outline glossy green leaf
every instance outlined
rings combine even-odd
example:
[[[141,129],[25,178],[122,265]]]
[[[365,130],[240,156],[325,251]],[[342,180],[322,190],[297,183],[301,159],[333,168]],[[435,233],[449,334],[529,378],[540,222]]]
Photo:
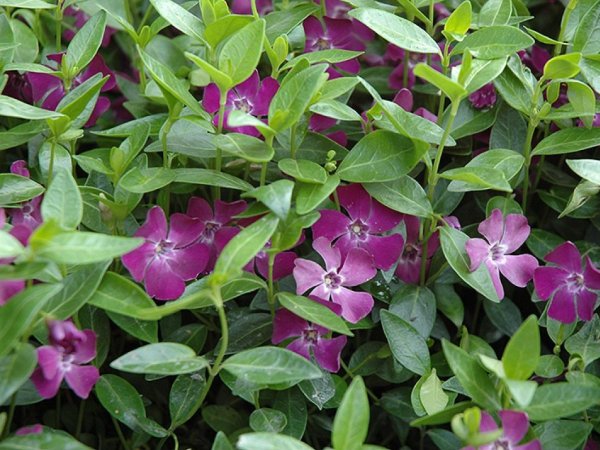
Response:
[[[265,432],[252,433],[242,434],[239,438],[236,445],[239,450],[313,450],[311,447],[299,440],[292,437],[280,434]]]
[[[216,136],[214,143],[226,154],[242,158],[248,161],[258,163],[270,161],[274,155],[274,151],[263,141],[255,137],[239,133],[230,133]],[[228,119],[230,123],[232,122]]]
[[[450,180],[462,182],[453,186],[451,182],[448,188],[451,191],[455,191],[459,192],[466,191],[472,191],[492,189],[507,192],[512,192],[512,189],[501,170],[495,168],[486,166],[466,166],[448,170],[440,174],[440,177]]]
[[[432,84],[443,92],[455,103],[459,101],[467,95],[466,89],[459,84],[424,63],[418,63],[414,69],[414,74],[419,77]]]
[[[424,338],[408,323],[396,315],[388,311],[381,310],[381,320],[384,332],[388,341],[393,355],[402,365],[411,371],[420,375],[430,372],[431,362],[428,348]]]
[[[143,346],[124,354],[115,360],[110,365],[112,368],[126,372],[163,375],[176,375],[194,372],[201,370],[209,365],[208,361],[204,358],[196,355],[195,351],[189,347],[176,343],[163,342]]]
[[[319,5],[303,3],[288,9],[280,11],[274,11],[266,16],[266,35],[270,42],[272,42],[281,35],[286,35],[293,31],[299,25],[310,15],[319,10]]]
[[[600,318],[595,314],[591,321],[585,323],[581,329],[575,334],[569,337],[565,342],[565,349],[572,355],[576,355],[582,358],[585,367],[587,366],[596,360],[600,358]]]
[[[193,373],[179,375],[174,381],[169,394],[169,407],[172,429],[180,425],[185,423],[193,416],[200,406],[201,397],[206,381],[202,375]]]
[[[470,1],[463,1],[452,13],[447,19],[444,25],[444,31],[461,36],[467,33],[471,25],[472,15],[472,7]]]
[[[151,4],[162,17],[167,20],[170,24],[183,33],[199,41],[204,41],[203,35],[204,29],[204,24],[200,19],[172,0],[151,0]]]
[[[494,59],[509,56],[534,44],[534,39],[519,29],[515,27],[504,25],[495,25],[480,29],[469,35],[461,42],[454,47],[451,54],[459,54],[465,51],[469,51],[474,57],[481,59]]]
[[[332,331],[346,335],[353,336],[352,332],[348,328],[344,320],[334,313],[328,308],[310,299],[287,292],[279,292],[277,297],[282,306],[296,315],[308,321],[322,326]]]
[[[204,34],[204,38],[209,45],[215,48],[227,38],[255,20],[253,16],[238,14],[230,14],[230,15],[222,17],[211,23],[206,28]]]
[[[600,145],[600,128],[595,128],[589,129],[577,127],[573,127],[556,131],[541,141],[533,150],[532,155],[551,155],[572,153]]]
[[[175,175],[175,181],[181,183],[215,186],[219,186],[223,188],[227,188],[236,190],[245,191],[252,189],[252,185],[245,181],[232,175],[223,172],[219,172],[215,170],[198,168],[183,168],[179,169],[172,169],[172,171]]]
[[[48,119],[65,118],[65,116],[61,113],[36,107],[4,95],[0,95],[0,116],[19,118],[29,120],[39,120]]]
[[[479,27],[487,27],[495,25],[506,25],[509,21],[512,10],[512,2],[509,0],[491,0],[484,3],[479,13]]]
[[[581,57],[581,53],[570,53],[567,54],[556,56],[547,61],[545,65],[543,74],[546,79],[554,79],[573,78],[580,72],[579,64]]]
[[[380,36],[389,42],[399,47],[412,52],[431,54],[440,54],[440,49],[436,42],[421,28],[410,21],[383,10],[372,8],[361,7],[356,9],[351,10],[348,14],[374,31]]]
[[[533,373],[538,364],[540,353],[540,334],[536,316],[531,316],[523,322],[523,323],[509,341],[504,350],[502,358],[502,363],[507,377],[514,380],[527,380]]]
[[[598,26],[600,19],[600,5],[595,1],[585,12],[578,25],[573,40],[573,51],[580,52],[585,55],[589,55],[598,54],[600,51],[599,39],[600,41],[600,29]]]
[[[304,183],[309,183],[324,184],[327,180],[327,173],[323,167],[311,161],[305,160],[298,160],[287,158],[279,161],[278,164],[279,169],[284,173]]]
[[[227,74],[231,79],[234,85],[236,85],[247,79],[255,69],[258,63],[263,50],[262,44],[265,33],[265,21],[262,19],[258,19],[232,35],[225,43],[221,49],[219,56],[219,62],[218,66],[219,70]]]
[[[334,100],[322,100],[310,106],[310,111],[323,116],[333,118],[342,121],[356,121],[360,122],[362,120],[360,115],[353,109],[341,102]]]
[[[414,328],[424,339],[428,338],[432,330],[436,316],[436,302],[435,297],[431,291],[426,287],[409,284],[404,284],[393,296],[388,310],[402,319]]]
[[[133,318],[140,318],[140,311],[149,308],[154,308],[155,304],[148,296],[143,289],[136,284],[124,277],[113,272],[107,272],[97,289],[88,301],[89,304],[110,312],[126,315]]]
[[[43,432],[39,434],[30,434],[19,436],[12,436],[0,442],[0,450],[52,450],[56,449],[65,450],[91,450],[91,448],[83,444],[67,434],[57,433]]]
[[[474,182],[464,181],[452,181],[448,187],[448,190],[456,192],[464,192],[481,190],[492,185],[507,188],[505,182],[511,180],[520,172],[525,160],[521,154],[512,150],[504,149],[491,149],[479,155],[467,163],[465,167],[471,169],[475,175],[479,180]],[[487,169],[493,169],[502,173],[494,172],[494,177],[486,181]]]
[[[257,187],[251,191],[246,192],[241,196],[244,198],[255,198],[261,202],[271,210],[279,219],[284,220],[287,218],[291,205],[291,201],[294,184],[291,180],[278,180],[264,186]]]
[[[562,382],[552,383],[539,386],[529,406],[525,408],[525,412],[529,415],[530,420],[537,421],[543,421],[572,416],[589,408],[600,404],[600,387],[596,386],[580,385],[572,383]]]
[[[143,168],[134,167],[129,171],[120,179],[119,184],[122,188],[130,192],[137,193],[145,193],[154,191],[166,186],[176,180],[176,173],[172,170],[161,167],[143,169]]]
[[[42,0],[0,0],[0,6],[5,7],[17,8],[36,9],[52,9],[56,8],[56,4],[51,4]]]
[[[405,175],[396,180],[383,183],[365,183],[364,187],[371,196],[384,205],[396,211],[421,217],[427,218],[433,214],[433,210],[425,192],[418,182],[408,175]]]
[[[287,424],[287,418],[283,412],[270,408],[261,408],[252,412],[249,419],[249,424],[253,431],[258,432],[266,432],[277,433],[282,431]]]
[[[320,50],[308,53],[302,54],[292,59],[281,68],[284,70],[292,67],[302,59],[306,59],[311,64],[323,62],[334,64],[356,58],[363,54],[363,52],[331,48],[332,49]]]
[[[37,364],[37,356],[34,348],[30,344],[22,343],[17,345],[13,352],[5,356],[0,358],[0,404],[4,404],[29,378],[33,372]]]
[[[51,183],[46,192],[41,207],[42,216],[45,221],[53,220],[64,229],[75,229],[81,221],[83,216],[83,204],[80,192],[78,187],[70,172],[63,170],[59,170],[53,177]]]
[[[306,214],[312,211],[332,194],[340,183],[340,178],[334,174],[328,176],[324,184],[304,183],[296,183],[296,210],[298,214]]]
[[[593,424],[575,420],[555,420],[538,424],[534,428],[535,435],[538,437],[542,448],[551,448],[554,450],[570,450],[584,447],[586,441],[593,428]]]
[[[448,403],[449,398],[447,394],[443,391],[440,379],[438,377],[435,369],[433,369],[431,373],[425,380],[421,386],[419,393],[420,400],[426,412],[430,416],[444,410],[444,409]]]
[[[360,376],[356,376],[345,393],[334,419],[332,433],[332,442],[334,450],[359,450],[367,437],[370,417],[369,405],[366,388],[363,380]]]
[[[103,38],[106,25],[106,11],[100,11],[94,15],[80,28],[71,41],[68,46],[65,58],[65,63],[71,77],[73,77],[84,69],[90,63],[100,47]]]

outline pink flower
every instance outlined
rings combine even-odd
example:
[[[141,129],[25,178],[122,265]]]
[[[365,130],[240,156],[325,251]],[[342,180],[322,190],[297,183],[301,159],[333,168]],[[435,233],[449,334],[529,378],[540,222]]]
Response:
[[[367,251],[373,258],[376,268],[387,270],[398,260],[404,244],[403,236],[398,233],[387,236],[382,234],[391,230],[401,222],[402,215],[386,207],[370,197],[360,184],[352,184],[336,189],[341,206],[347,211],[349,217],[339,211],[326,209],[320,211],[321,218],[313,225],[313,235],[315,239],[323,236],[331,241],[335,241],[334,247],[340,250],[343,256],[347,255],[352,248],[361,248]]]
[[[532,278],[534,272],[538,266],[536,258],[529,254],[517,255],[510,255],[524,243],[531,231],[525,216],[518,214],[509,214],[504,218],[500,209],[494,209],[489,218],[480,223],[478,230],[488,241],[479,238],[469,239],[466,244],[466,250],[471,262],[470,267],[471,272],[477,270],[481,264],[485,263],[490,274],[497,294],[500,299],[504,299],[504,290],[500,278],[500,272],[514,285],[520,287],[525,287]]]
[[[245,14],[247,15],[252,14],[251,4],[251,0],[232,0],[231,5],[231,12],[235,14]],[[273,10],[273,0],[257,0],[256,2],[258,14],[262,16],[265,15]]]
[[[21,279],[4,279],[0,281],[0,306],[5,304],[15,295],[25,289],[25,281]],[[29,229],[22,225],[15,225],[9,232],[11,235],[21,242],[25,246],[30,233]],[[6,224],[6,217],[4,208],[0,208],[0,229],[4,228]],[[13,263],[14,258],[5,258],[0,260],[0,265],[5,265]]]
[[[584,270],[582,266],[581,254],[573,242],[567,241],[557,247],[544,257],[545,261],[555,264],[555,266],[538,267],[533,276],[535,292],[543,300],[551,299],[548,311],[548,316],[563,323],[571,323],[577,319],[591,321],[596,304],[597,294],[591,291],[600,289],[600,272],[592,263],[588,255],[586,258],[586,265]]]
[[[31,85],[33,101],[40,104],[42,108],[54,111],[67,92],[60,78],[50,74],[29,72],[27,76],[28,81]],[[92,60],[89,65],[72,80],[71,88],[74,88],[100,72],[103,76],[109,75],[109,78],[101,89],[101,92],[106,92],[116,87],[116,78],[111,70],[106,65],[101,55],[97,54]],[[93,126],[101,115],[110,108],[110,100],[106,97],[100,96],[90,117],[85,125],[87,127]],[[64,53],[49,54],[46,58],[60,65]]]
[[[475,109],[480,109],[491,108],[496,102],[496,91],[494,87],[493,83],[488,83],[476,91],[469,95],[469,100]]]
[[[239,110],[256,117],[267,116],[269,107],[271,101],[279,87],[278,81],[271,77],[267,77],[261,82],[257,69],[251,76],[228,92],[226,102],[224,118],[224,129],[258,137],[260,134],[256,128],[251,126],[235,127],[228,126],[227,118],[231,110]],[[218,114],[220,98],[219,90],[215,83],[211,83],[205,89],[202,104],[205,110],[211,114],[216,114],[213,121],[215,125],[218,123]]]
[[[29,238],[33,232],[43,221],[41,214],[41,202],[44,196],[40,195],[26,202],[21,203],[20,208],[10,208],[8,211],[13,227],[12,234],[19,238],[25,246]],[[17,160],[11,164],[10,169],[11,173],[29,178],[30,174],[25,160]]]
[[[63,379],[80,398],[87,398],[91,390],[99,377],[99,370],[93,366],[82,366],[91,361],[96,355],[96,334],[91,330],[78,330],[71,321],[50,321],[49,326],[49,345],[37,348],[38,366],[30,378],[41,396],[47,399],[55,396]]]
[[[129,271],[134,279],[140,283],[143,279],[146,290],[150,296],[160,300],[171,300],[179,298],[185,290],[185,281],[196,278],[205,268],[209,258],[209,249],[205,243],[195,243],[200,237],[205,227],[201,220],[179,213],[173,214],[170,218],[170,228],[168,228],[165,215],[161,207],[155,206],[148,213],[146,221],[136,232],[134,236],[146,238],[146,242],[136,249],[122,257],[123,264]]]
[[[309,123],[309,130],[317,133],[321,133],[328,130],[336,125],[339,122],[335,119],[317,114],[313,114],[310,118]],[[345,147],[348,141],[346,133],[343,131],[339,130],[325,134],[325,136],[342,146]]]
[[[502,410],[498,413],[501,419],[503,433],[499,438],[489,444],[478,446],[478,450],[495,450],[499,449],[514,450],[542,450],[540,441],[536,439],[524,444],[519,445],[527,433],[529,426],[529,422],[528,415],[523,412],[507,410]],[[484,433],[498,430],[498,427],[491,415],[484,411],[481,415],[480,432]],[[462,450],[475,450],[475,447],[469,446]]]
[[[352,323],[356,323],[371,312],[374,302],[373,298],[368,292],[356,292],[347,288],[360,285],[373,278],[376,273],[372,258],[366,251],[360,248],[354,248],[349,251],[343,262],[340,249],[331,247],[331,243],[325,236],[313,240],[313,247],[321,256],[325,262],[326,269],[324,269],[315,262],[300,258],[296,258],[293,273],[297,286],[297,294],[302,294],[312,288],[311,294],[323,300],[331,300],[342,307],[341,316]]]
[[[273,327],[272,344],[277,344],[291,337],[299,337],[287,345],[287,349],[299,354],[309,360],[314,356],[317,363],[324,369],[330,372],[335,372],[339,371],[340,365],[340,354],[347,341],[346,336],[340,336],[333,338],[325,338],[329,330],[321,326],[314,324],[310,324],[305,320],[285,309],[279,309],[276,313],[274,318]],[[341,309],[339,305],[317,299],[314,300],[328,307],[338,314]]]
[[[35,425],[26,426],[22,427],[15,431],[15,435],[22,435],[37,434],[41,434],[43,431],[43,426],[40,424],[33,424]]]
[[[402,87],[394,97],[393,101],[407,111],[412,113],[413,107],[413,96],[410,90]],[[425,108],[423,107],[418,107],[413,113],[434,123],[437,123],[437,116]]]

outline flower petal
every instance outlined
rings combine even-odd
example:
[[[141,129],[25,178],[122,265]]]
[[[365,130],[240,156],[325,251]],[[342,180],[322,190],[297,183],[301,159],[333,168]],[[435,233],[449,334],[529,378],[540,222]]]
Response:
[[[352,323],[355,323],[367,316],[372,310],[374,303],[373,297],[368,292],[358,292],[352,291],[344,287],[341,287],[332,293],[332,300],[342,307],[342,317]]]
[[[297,258],[294,263],[293,275],[297,285],[296,292],[299,296],[309,289],[322,283],[323,283],[323,276],[325,272],[322,267],[315,262],[300,258]]]
[[[216,113],[219,109],[220,98],[220,94],[219,89],[216,84],[212,83],[207,86],[204,89],[202,104],[203,108],[210,114]]]
[[[589,256],[586,256],[586,266],[584,272],[584,280],[585,286],[591,289],[598,290],[600,289],[600,271],[593,264]]]
[[[597,298],[597,294],[586,289],[584,289],[577,294],[577,308],[578,316],[580,320],[589,321],[592,319],[594,310],[596,305]]]
[[[561,268],[549,266],[539,267],[534,271],[533,277],[535,292],[542,300],[547,300],[561,285],[565,284],[569,273]]]
[[[139,237],[144,237],[153,242],[159,242],[167,238],[167,220],[164,211],[159,206],[155,206],[149,210],[147,214],[146,220],[142,226],[137,230],[134,236]]]
[[[507,247],[506,253],[508,254],[512,253],[520,247],[527,239],[530,233],[530,227],[525,216],[520,214],[508,214],[506,217],[504,227],[504,231],[501,242],[503,244]]]
[[[341,352],[347,341],[346,336],[339,336],[332,339],[319,339],[316,345],[313,346],[313,350],[316,361],[323,369],[334,373],[339,371],[340,367],[340,358]]]
[[[273,268],[273,280],[276,281],[293,273],[294,267],[294,262],[297,258],[297,254],[291,251],[278,253],[275,257]],[[256,257],[256,267],[260,275],[267,279],[268,279],[268,257],[264,258],[260,258]]]
[[[80,364],[86,363],[90,361],[95,358],[96,354],[96,333],[93,331],[88,329],[82,331],[86,337],[76,345],[76,350],[73,354],[75,363]]]
[[[87,399],[92,389],[100,377],[98,368],[94,366],[83,366],[73,365],[70,370],[65,373],[65,378],[67,383],[75,393],[78,396],[83,399]]]
[[[239,97],[243,97],[247,99],[252,103],[258,92],[260,80],[260,78],[257,70],[255,69],[249,77],[234,88],[234,92],[235,91]]]
[[[469,257],[470,261],[470,271],[472,272],[478,269],[481,264],[489,257],[490,244],[484,240],[479,238],[472,238],[467,241],[465,245],[466,252]]]
[[[580,253],[576,246],[570,241],[567,241],[560,245],[544,257],[545,261],[551,262],[571,272],[582,273],[581,258]]]
[[[331,242],[327,238],[323,237],[319,237],[313,241],[313,248],[320,254],[324,261],[327,271],[335,270],[336,271],[340,268],[341,264],[341,254],[339,249],[331,247]]]
[[[501,419],[504,436],[508,438],[511,444],[518,444],[524,437],[529,427],[529,420],[527,414],[519,411],[503,410],[498,413]]]
[[[44,378],[49,379],[55,377],[60,368],[60,364],[62,359],[62,354],[56,349],[52,346],[47,345],[36,348],[37,358],[39,367],[43,374]]]
[[[175,248],[181,248],[189,245],[198,239],[204,230],[205,224],[199,219],[188,216],[180,213],[177,213],[170,216],[170,228],[168,234],[167,240],[173,243]]]
[[[277,344],[290,337],[303,335],[303,331],[309,327],[308,322],[288,310],[281,308],[275,314],[273,322],[273,330],[271,342]]]
[[[45,378],[40,368],[36,368],[30,378],[36,389],[41,397],[48,399],[53,398],[57,393],[63,379],[64,375],[62,372],[57,372],[54,377],[50,378]]]
[[[369,253],[362,249],[358,248],[350,249],[339,274],[343,279],[342,285],[351,287],[359,285],[373,278],[376,274],[376,270],[373,264],[373,258]]]
[[[522,445],[513,447],[514,450],[543,450],[540,441],[537,439],[534,440]]]
[[[487,268],[489,272],[495,289],[499,299],[502,300],[504,297],[504,291],[503,286],[501,281],[498,267],[492,260],[488,259],[485,262]]]
[[[197,243],[183,249],[175,249],[172,253],[172,257],[167,260],[171,270],[185,281],[190,280],[195,278],[204,271],[208,262],[210,253],[208,246],[202,243]]]
[[[183,293],[185,289],[185,284],[182,278],[173,272],[168,263],[164,258],[159,259],[157,258],[147,268],[144,281],[147,293],[152,297],[158,300],[173,300],[179,298]]]
[[[220,200],[216,200],[214,206],[214,222],[222,225],[226,225],[231,221],[233,217],[243,212],[247,207],[247,202],[242,200],[231,202],[224,202]]]
[[[349,214],[352,220],[360,219],[364,223],[368,223],[371,213],[371,206],[372,200],[370,196],[362,186],[362,185],[356,183],[351,185],[342,186],[337,189],[337,194],[341,205]]]
[[[346,215],[338,211],[329,209],[326,209],[319,211],[321,217],[312,225],[313,239],[317,239],[321,237],[325,237],[330,241],[332,241],[344,234],[350,233],[348,228],[352,222]]]
[[[576,313],[575,297],[573,293],[569,292],[568,288],[565,286],[558,289],[551,300],[548,310],[548,316],[558,321],[566,324],[574,322],[577,316]]]
[[[481,415],[480,428],[480,432],[487,432],[494,431],[498,429],[498,427],[496,423],[490,414],[484,411],[482,411]]]
[[[398,260],[402,252],[404,244],[404,239],[400,233],[388,236],[370,236],[364,245],[361,246],[373,256],[375,268],[376,267],[383,270],[389,270]]]
[[[369,227],[369,233],[381,233],[394,229],[402,220],[402,214],[399,213],[383,205],[372,198],[371,203],[371,207],[370,214],[366,222]]]
[[[296,353],[300,355],[309,360],[311,360],[310,349],[313,346],[305,340],[300,338],[295,340],[288,345],[287,349]]]
[[[479,233],[485,237],[488,241],[490,243],[500,242],[502,238],[503,234],[504,224],[503,216],[501,210],[496,208],[492,212],[488,218],[483,221],[479,224],[478,229]]]
[[[268,113],[269,107],[272,100],[279,88],[279,82],[275,79],[271,77],[266,77],[262,82],[258,91],[253,100],[252,114],[256,116],[266,116]]]
[[[527,254],[521,255],[505,255],[505,263],[498,266],[501,273],[514,285],[520,287],[525,287],[532,278],[535,270],[538,266],[538,261],[534,256]]]
[[[186,214],[191,217],[199,219],[205,223],[213,218],[213,212],[211,207],[208,202],[204,199],[200,197],[193,197],[189,199]]]
[[[134,279],[139,282],[143,280],[144,278],[147,267],[156,256],[156,244],[148,241],[136,249],[122,256],[121,260],[123,264],[128,270]]]

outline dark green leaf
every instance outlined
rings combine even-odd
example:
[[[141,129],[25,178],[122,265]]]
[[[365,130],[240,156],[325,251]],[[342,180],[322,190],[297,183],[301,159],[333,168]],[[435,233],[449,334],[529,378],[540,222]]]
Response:
[[[182,344],[165,342],[142,346],[119,357],[110,364],[112,368],[126,372],[163,375],[176,375],[194,372],[201,370],[209,365],[208,361],[204,358],[196,355],[194,350]]]
[[[429,350],[424,338],[408,323],[396,315],[388,311],[383,310],[381,313],[381,320],[384,332],[389,343],[391,351],[396,359],[405,367],[415,373],[422,375],[430,371],[431,364]]]

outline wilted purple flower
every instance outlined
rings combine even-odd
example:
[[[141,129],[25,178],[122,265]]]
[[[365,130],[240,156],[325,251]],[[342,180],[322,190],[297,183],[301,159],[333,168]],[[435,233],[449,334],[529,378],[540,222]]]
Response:
[[[551,299],[548,311],[548,316],[563,323],[571,323],[578,318],[587,321],[591,320],[596,305],[597,294],[591,291],[600,289],[600,272],[593,264],[587,255],[585,270],[582,266],[581,254],[573,242],[567,241],[557,247],[544,257],[545,261],[555,264],[557,266],[546,266],[537,268],[533,276],[535,292],[543,300]]]
[[[270,103],[279,87],[278,81],[271,77],[267,77],[261,81],[257,70],[255,70],[251,76],[228,92],[226,101],[223,127],[228,130],[258,137],[260,134],[256,128],[251,126],[235,127],[228,126],[227,119],[231,110],[239,110],[256,117],[267,116]],[[214,125],[218,123],[218,114],[220,98],[219,90],[215,83],[211,83],[205,89],[202,104],[205,110],[211,114],[216,114],[214,118]]]
[[[167,221],[163,210],[156,205],[148,213],[146,221],[136,232],[134,236],[146,238],[146,242],[136,249],[122,257],[123,264],[129,271],[134,279],[140,283],[143,279],[146,290],[150,296],[159,300],[171,300],[179,298],[185,290],[185,281],[196,278],[205,269],[209,256],[209,250],[206,244],[197,242],[204,230],[205,226],[201,220],[179,213],[173,214],[170,218],[170,227],[167,226]]]
[[[15,431],[15,435],[22,435],[37,434],[41,434],[43,431],[43,426],[40,424],[33,424],[35,425],[25,426],[20,428]]]
[[[502,410],[498,413],[501,420],[503,433],[498,439],[488,444],[478,446],[477,449],[482,450],[497,450],[501,449],[510,450],[542,450],[541,444],[538,439],[532,440],[525,444],[519,445],[527,433],[529,426],[529,421],[528,416],[525,412],[506,410]],[[491,415],[484,411],[481,413],[480,432],[484,433],[496,431],[498,427]],[[469,446],[462,450],[475,450],[475,447]]]
[[[372,257],[364,250],[360,248],[354,248],[350,250],[342,264],[342,258],[339,248],[331,248],[331,243],[325,236],[313,240],[313,247],[321,256],[325,262],[325,270],[315,262],[300,258],[296,258],[293,273],[297,286],[297,294],[302,294],[313,287],[311,294],[324,300],[331,300],[342,307],[341,316],[350,322],[356,323],[371,312],[374,302],[373,298],[368,292],[355,292],[346,288],[357,286],[373,278],[376,273]]]
[[[488,83],[476,91],[469,95],[469,100],[474,108],[478,109],[491,108],[496,102],[496,91],[494,87],[493,83]]]
[[[397,233],[387,236],[382,235],[393,229],[402,219],[402,215],[386,207],[375,200],[368,194],[360,184],[353,184],[337,188],[337,194],[341,205],[347,212],[349,217],[336,210],[325,209],[320,211],[320,219],[312,226],[314,239],[324,236],[330,241],[335,241],[334,247],[340,249],[342,255],[347,255],[352,248],[361,248],[367,251],[373,258],[375,267],[380,269],[387,270],[397,261],[403,248],[404,240],[401,234]]]
[[[27,77],[32,89],[32,97],[34,102],[39,103],[42,108],[50,110],[55,110],[61,100],[68,93],[62,81],[59,77],[50,74],[29,72]],[[116,85],[116,78],[111,70],[106,65],[101,55],[96,54],[88,66],[73,79],[71,83],[71,88],[75,88],[98,73],[110,77],[101,89],[101,93],[113,89]],[[93,126],[101,115],[109,109],[110,105],[110,101],[107,97],[99,96],[93,112],[85,125],[87,127]],[[51,61],[60,64],[64,53],[50,54],[46,56]]]
[[[534,272],[538,266],[537,259],[530,254],[516,255],[510,255],[515,251],[525,242],[530,233],[530,229],[526,217],[520,214],[509,214],[504,218],[500,209],[494,209],[489,217],[478,225],[478,230],[488,241],[478,238],[469,239],[466,244],[466,250],[471,262],[470,267],[471,272],[477,270],[481,264],[485,263],[490,274],[497,294],[500,299],[504,299],[504,290],[500,278],[500,272],[514,285],[520,287],[525,287],[532,278]]]
[[[208,262],[204,271],[209,272],[213,270],[219,250],[239,231],[236,227],[226,226],[232,221],[233,217],[239,214],[245,210],[247,206],[246,202],[242,200],[228,203],[217,199],[214,204],[214,212],[210,205],[205,199],[198,197],[193,197],[188,201],[187,215],[193,218],[199,219],[204,225],[204,229],[198,241],[207,245],[210,253]],[[222,235],[225,237],[219,240],[223,243],[220,249],[217,243],[217,235]]]
[[[323,18],[324,26],[315,16],[309,16],[303,23],[306,38],[304,50],[306,53],[331,49],[341,49],[357,51],[363,51],[365,48],[364,44],[348,31],[352,29],[352,21],[343,19],[334,19],[327,17]],[[335,65],[345,71],[354,74],[358,73],[360,69],[360,64],[356,58],[348,60]]]
[[[274,316],[273,327],[272,343],[277,344],[291,337],[299,337],[287,345],[288,349],[310,360],[314,357],[319,366],[330,372],[335,372],[339,371],[340,365],[340,354],[347,341],[346,336],[340,336],[333,338],[325,338],[329,330],[316,324],[312,324],[285,309],[279,309]],[[330,302],[325,302],[319,299],[314,300],[332,309],[335,313],[339,315],[341,307]]]
[[[544,48],[536,44],[531,47],[529,51],[525,50],[519,51],[518,55],[523,63],[532,70],[533,74],[539,74],[543,73],[544,66],[551,57],[550,53]]]
[[[91,330],[78,330],[71,321],[50,321],[49,325],[49,345],[37,348],[38,366],[30,378],[41,396],[47,399],[55,396],[63,379],[80,398],[87,398],[91,390],[99,377],[99,370],[93,366],[82,366],[91,361],[96,355],[96,334]]]
[[[84,11],[78,8],[70,6],[65,9],[64,14],[65,17],[74,17],[75,20],[73,25],[75,29],[65,28],[63,32],[63,38],[67,41],[71,41],[75,35],[77,30],[83,27],[90,18]],[[102,47],[107,47],[110,43],[111,38],[117,31],[116,29],[109,26],[108,25],[105,29],[101,44]]]

